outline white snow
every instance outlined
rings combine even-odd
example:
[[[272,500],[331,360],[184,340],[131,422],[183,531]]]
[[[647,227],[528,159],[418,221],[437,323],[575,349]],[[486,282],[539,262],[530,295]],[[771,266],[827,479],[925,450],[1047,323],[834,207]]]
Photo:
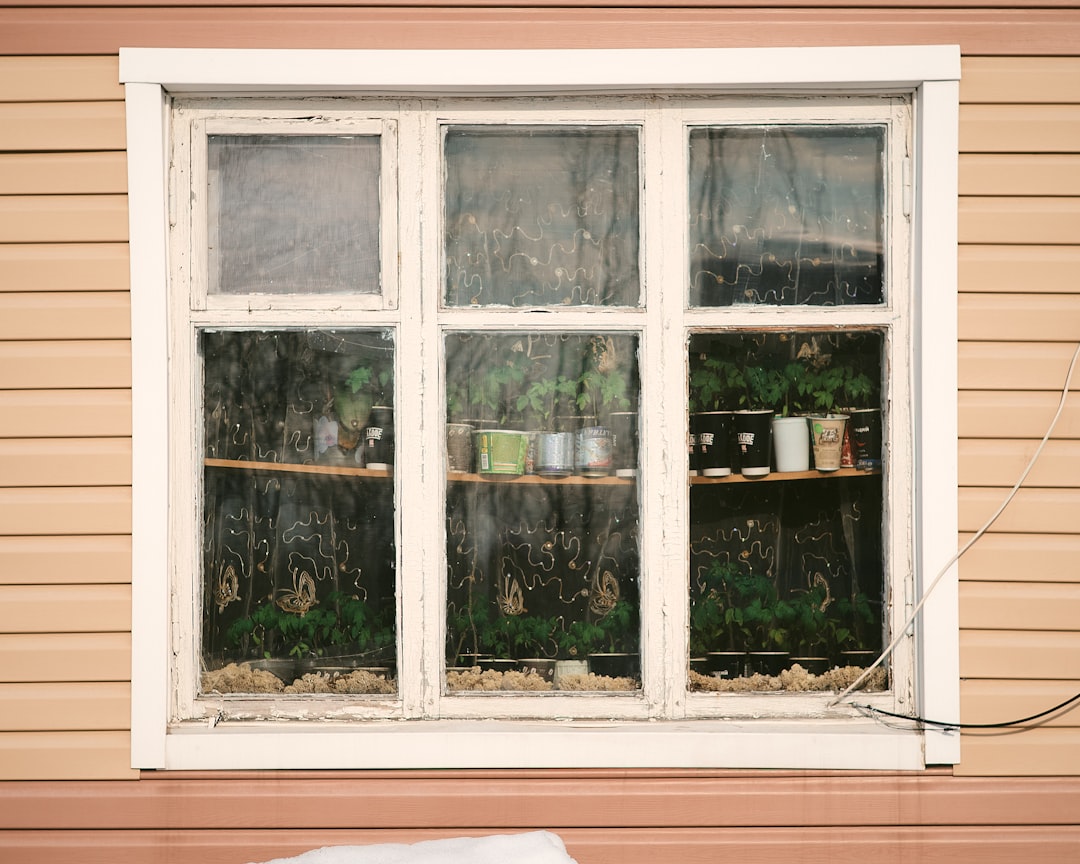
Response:
[[[498,835],[483,837],[468,837],[423,841],[413,844],[378,844],[374,845],[326,847],[309,851],[294,857],[274,859],[262,864],[508,864],[577,864],[566,852],[564,843],[558,835],[547,831],[534,831],[515,835]]]

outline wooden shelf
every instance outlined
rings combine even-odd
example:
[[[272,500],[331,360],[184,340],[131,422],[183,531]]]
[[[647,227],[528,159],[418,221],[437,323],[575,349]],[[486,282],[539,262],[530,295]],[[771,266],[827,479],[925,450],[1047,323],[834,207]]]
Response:
[[[393,470],[380,470],[349,466],[264,462],[208,458],[203,461],[206,467],[251,471],[357,477],[377,479],[393,477]],[[482,483],[534,485],[578,485],[623,486],[635,484],[636,479],[611,476],[595,477],[572,476],[555,478],[536,475],[503,475],[448,472],[446,481],[454,483]],[[748,478],[738,473],[722,477],[697,476],[689,478],[691,485],[775,482],[802,480],[818,480],[848,477],[864,477],[880,474],[880,468],[872,471],[851,468],[843,468],[836,471],[773,472],[762,477]]]
[[[392,471],[371,469],[354,466],[327,465],[263,462],[244,460],[232,460],[213,458],[208,458],[204,460],[204,467],[223,468],[227,469],[284,473],[347,476],[374,478],[392,478]]]
[[[496,483],[501,484],[510,483],[526,485],[594,485],[627,486],[636,483],[636,477],[625,478],[612,476],[598,477],[586,477],[575,475],[564,477],[545,477],[537,475],[502,475],[450,472],[447,476],[448,482],[481,483]]]
[[[773,472],[760,477],[745,477],[737,473],[721,477],[712,477],[696,476],[690,478],[691,485],[704,485],[734,483],[750,483],[773,482],[800,480],[817,480],[847,477],[863,477],[881,474],[880,469],[870,470],[865,470],[853,468],[842,468],[837,470],[824,472],[815,470],[795,472]]]

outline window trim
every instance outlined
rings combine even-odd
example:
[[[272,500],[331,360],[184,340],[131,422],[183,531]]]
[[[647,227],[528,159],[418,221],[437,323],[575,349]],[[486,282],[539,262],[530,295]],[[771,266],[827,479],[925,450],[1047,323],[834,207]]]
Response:
[[[132,639],[132,766],[140,768],[341,768],[354,767],[665,766],[910,769],[959,761],[959,738],[945,731],[898,731],[860,719],[733,722],[723,720],[544,723],[516,721],[426,721],[410,724],[289,728],[259,726],[169,729],[170,578],[161,550],[168,548],[169,459],[162,459],[160,442],[170,440],[167,361],[169,254],[167,185],[170,95],[207,93],[370,92],[515,95],[551,93],[654,91],[910,92],[914,94],[913,243],[911,267],[912,329],[923,344],[956,347],[956,247],[959,50],[957,46],[898,46],[865,48],[730,49],[558,51],[344,51],[121,49],[121,81],[126,84],[132,293],[133,506]],[[936,350],[932,369],[914,352],[915,560],[920,582],[927,584],[954,552],[957,538],[956,353]],[[922,715],[953,720],[959,713],[959,645],[956,564],[933,592],[921,614],[919,655],[935,661],[917,664],[917,702]],[[491,734],[513,736],[505,746],[492,746]],[[401,200],[410,201],[410,178],[402,178]],[[855,77],[861,69],[874,69],[872,82]]]

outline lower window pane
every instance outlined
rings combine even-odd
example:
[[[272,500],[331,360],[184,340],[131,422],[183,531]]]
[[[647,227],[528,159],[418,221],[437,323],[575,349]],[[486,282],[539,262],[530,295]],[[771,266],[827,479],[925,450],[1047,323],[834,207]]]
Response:
[[[447,686],[450,691],[638,690],[640,684],[638,459],[636,421],[639,395],[636,335],[499,334],[454,333],[445,338],[448,407],[447,571]]]
[[[226,693],[396,693],[396,612],[393,465],[393,342],[386,331],[202,331],[199,342],[204,366],[204,445],[202,565],[202,691]]]
[[[884,631],[885,590],[881,413],[882,335],[875,331],[697,333],[690,341],[691,515],[689,604],[690,609],[690,689],[710,691],[833,690],[847,685],[878,656]],[[877,669],[869,686],[884,688],[887,673]]]

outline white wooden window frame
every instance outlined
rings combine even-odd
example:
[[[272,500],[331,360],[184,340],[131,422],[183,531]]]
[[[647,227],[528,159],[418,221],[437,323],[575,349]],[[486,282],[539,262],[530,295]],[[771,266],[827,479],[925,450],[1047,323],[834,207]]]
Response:
[[[909,94],[914,115],[910,202],[912,228],[908,308],[894,311],[909,322],[913,349],[910,373],[911,587],[915,596],[953,556],[957,538],[956,371],[956,194],[959,52],[956,46],[899,46],[882,48],[551,51],[285,51],[122,49],[121,80],[126,84],[132,293],[133,498],[132,765],[168,769],[617,766],[911,769],[959,761],[959,739],[949,732],[892,729],[843,711],[784,719],[688,718],[679,658],[670,646],[685,621],[683,581],[686,551],[677,543],[642,542],[643,572],[680,573],[680,579],[666,579],[663,597],[643,597],[646,637],[670,644],[642,646],[667,667],[637,700],[603,699],[592,719],[561,720],[557,710],[533,720],[489,719],[490,709],[449,710],[440,688],[422,683],[436,671],[423,666],[441,655],[441,555],[438,541],[408,545],[421,577],[401,584],[401,604],[417,614],[419,638],[403,641],[400,717],[443,715],[443,719],[418,721],[215,723],[216,716],[179,724],[173,664],[177,610],[172,573],[192,571],[181,562],[191,537],[178,539],[169,526],[196,521],[170,510],[170,500],[194,452],[175,426],[194,402],[169,397],[170,369],[192,383],[193,342],[169,344],[171,319],[169,287],[177,262],[169,243],[170,99],[203,94],[395,94],[404,97],[664,93]],[[924,607],[916,631],[919,643],[913,679],[916,713],[940,719],[959,717],[957,574],[953,564]],[[685,454],[676,423],[645,430],[644,517],[671,511],[663,528],[685,533]],[[626,330],[635,315],[662,339],[643,348],[665,358],[685,354],[685,333],[696,313],[683,313],[685,287],[670,282],[644,309],[618,312],[566,311],[566,321]],[[443,326],[475,327],[463,309],[425,315],[419,297],[404,292],[397,307],[333,319],[335,326],[389,324],[437,345]],[[437,190],[404,171],[398,177],[399,214],[395,249],[420,248],[423,220],[438,212]],[[402,256],[394,285],[443,285],[438,256]],[[417,402],[402,401],[397,424],[420,430],[425,451],[441,452],[441,422],[425,422]],[[438,356],[399,351],[399,380],[438,380]],[[406,112],[396,127],[401,139],[437,140],[437,121],[427,112]],[[402,507],[399,531],[438,540],[441,530],[421,508]],[[643,237],[682,236],[669,215],[644,207]],[[667,240],[647,266],[682,275],[683,245]],[[678,375],[659,394],[666,417],[684,415],[685,388]],[[441,472],[425,472],[415,490],[441,501]],[[610,708],[636,703],[663,707],[660,712]]]

